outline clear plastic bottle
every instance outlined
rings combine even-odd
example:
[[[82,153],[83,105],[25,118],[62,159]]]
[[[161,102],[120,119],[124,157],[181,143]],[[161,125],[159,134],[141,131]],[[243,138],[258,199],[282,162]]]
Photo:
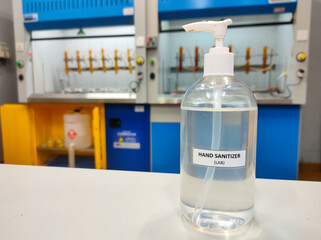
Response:
[[[228,52],[221,41],[220,47],[212,48],[209,54],[205,55],[204,77],[195,83],[185,92],[181,105],[181,210],[184,217],[200,228],[221,231],[237,229],[249,223],[253,216],[256,149],[257,105],[253,93],[242,83],[234,77],[233,66],[233,54]],[[231,19],[219,22],[202,22],[182,26],[188,31],[198,31],[201,27],[201,31],[213,31],[216,38],[224,38],[227,25],[231,23]]]
[[[199,227],[217,230],[230,230],[238,228],[249,223],[253,215],[256,147],[257,106],[254,96],[250,90],[233,76],[207,76],[198,81],[187,90],[181,105],[181,210],[185,217]],[[226,158],[218,159],[215,166],[210,166],[195,164],[194,149],[208,150],[213,153],[221,152],[222,157],[226,154],[234,154],[239,151],[245,151],[245,166],[225,167],[219,166],[224,159],[227,166]],[[220,100],[220,109],[215,106],[218,96]]]

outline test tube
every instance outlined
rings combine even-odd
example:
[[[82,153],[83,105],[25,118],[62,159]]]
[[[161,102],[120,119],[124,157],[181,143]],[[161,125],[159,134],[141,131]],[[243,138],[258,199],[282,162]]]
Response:
[[[79,52],[77,49],[76,53],[77,65],[78,73],[81,74],[81,70],[80,59]]]
[[[65,68],[65,72],[67,76],[69,73],[68,58],[68,54],[66,50],[64,53]]]
[[[101,53],[102,61],[103,72],[106,72],[107,68],[106,70],[105,56],[104,53],[104,49],[101,49]]]
[[[128,63],[129,72],[132,73],[132,66],[131,62],[130,49],[127,49],[127,53]]]
[[[232,45],[231,44],[227,47],[229,47],[229,52],[232,52]]]
[[[263,60],[262,69],[263,67],[262,73],[264,74],[266,73],[267,61],[267,48],[269,47],[265,46],[264,45],[263,52]]]
[[[90,73],[93,73],[93,66],[92,59],[93,61],[92,56],[92,50],[89,50],[89,59],[90,69]]]
[[[199,60],[199,54],[198,56],[199,49],[197,45],[195,48],[195,66],[194,71],[197,72],[199,68],[198,64]]]
[[[249,46],[246,50],[246,60],[245,69],[245,73],[248,74],[249,73],[250,65],[250,48]]]
[[[183,68],[182,59],[183,61],[183,47],[180,47],[179,50],[179,72],[182,72]]]
[[[118,74],[118,54],[117,56],[118,51],[116,49],[114,52],[115,69],[115,74]]]

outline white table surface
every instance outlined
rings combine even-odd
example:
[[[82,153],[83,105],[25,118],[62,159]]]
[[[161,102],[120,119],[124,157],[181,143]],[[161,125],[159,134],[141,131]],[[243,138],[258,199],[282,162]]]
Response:
[[[306,240],[321,239],[321,182],[314,182],[265,180],[257,179],[256,184],[255,220],[249,227],[240,233],[221,235],[215,235],[197,230],[182,221],[179,210],[179,174],[164,174],[64,168],[8,165],[0,164],[0,239],[17,239],[21,240],[48,239],[104,239],[108,240],[123,239],[185,239],[267,239],[271,240],[288,239],[302,239]]]

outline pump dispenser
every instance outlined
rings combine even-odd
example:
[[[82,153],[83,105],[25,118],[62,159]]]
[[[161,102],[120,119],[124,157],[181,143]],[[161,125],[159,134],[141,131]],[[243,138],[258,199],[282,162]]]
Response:
[[[216,40],[216,47],[211,48],[204,58],[204,76],[190,87],[186,92],[182,100],[181,109],[181,210],[184,217],[198,227],[215,231],[226,231],[238,229],[249,223],[253,216],[256,149],[257,105],[253,94],[248,87],[234,77],[233,64],[233,53],[229,53],[229,48],[223,46],[223,41],[226,34],[228,25],[232,23],[231,19],[221,21],[196,22],[182,26],[187,32],[198,31],[212,32]]]
[[[185,25],[183,27],[187,32],[198,31],[212,32],[216,41],[216,47],[211,48],[209,53],[205,54],[204,65],[204,76],[211,75],[234,75],[234,54],[229,52],[229,47],[224,47],[223,43],[226,33],[228,25],[232,23],[232,19],[228,19],[223,21],[209,21],[197,22]]]

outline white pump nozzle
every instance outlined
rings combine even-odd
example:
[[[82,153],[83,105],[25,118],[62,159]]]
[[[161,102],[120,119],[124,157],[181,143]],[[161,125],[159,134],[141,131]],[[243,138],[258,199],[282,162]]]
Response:
[[[216,48],[211,48],[210,53],[205,55],[204,66],[204,75],[234,75],[233,67],[234,63],[234,59],[233,53],[229,53],[229,49],[223,46],[223,41],[226,34],[228,25],[232,23],[232,19],[227,19],[222,21],[207,21],[197,22],[189,24],[184,25],[183,27],[186,32],[201,31],[209,32],[213,33],[214,37],[216,40]]]
[[[209,21],[197,22],[189,24],[184,25],[183,27],[186,32],[199,31],[212,32],[216,40],[216,47],[223,47],[223,40],[226,34],[227,28],[227,26],[231,24],[232,23],[232,19],[225,19],[227,20],[219,21]]]

